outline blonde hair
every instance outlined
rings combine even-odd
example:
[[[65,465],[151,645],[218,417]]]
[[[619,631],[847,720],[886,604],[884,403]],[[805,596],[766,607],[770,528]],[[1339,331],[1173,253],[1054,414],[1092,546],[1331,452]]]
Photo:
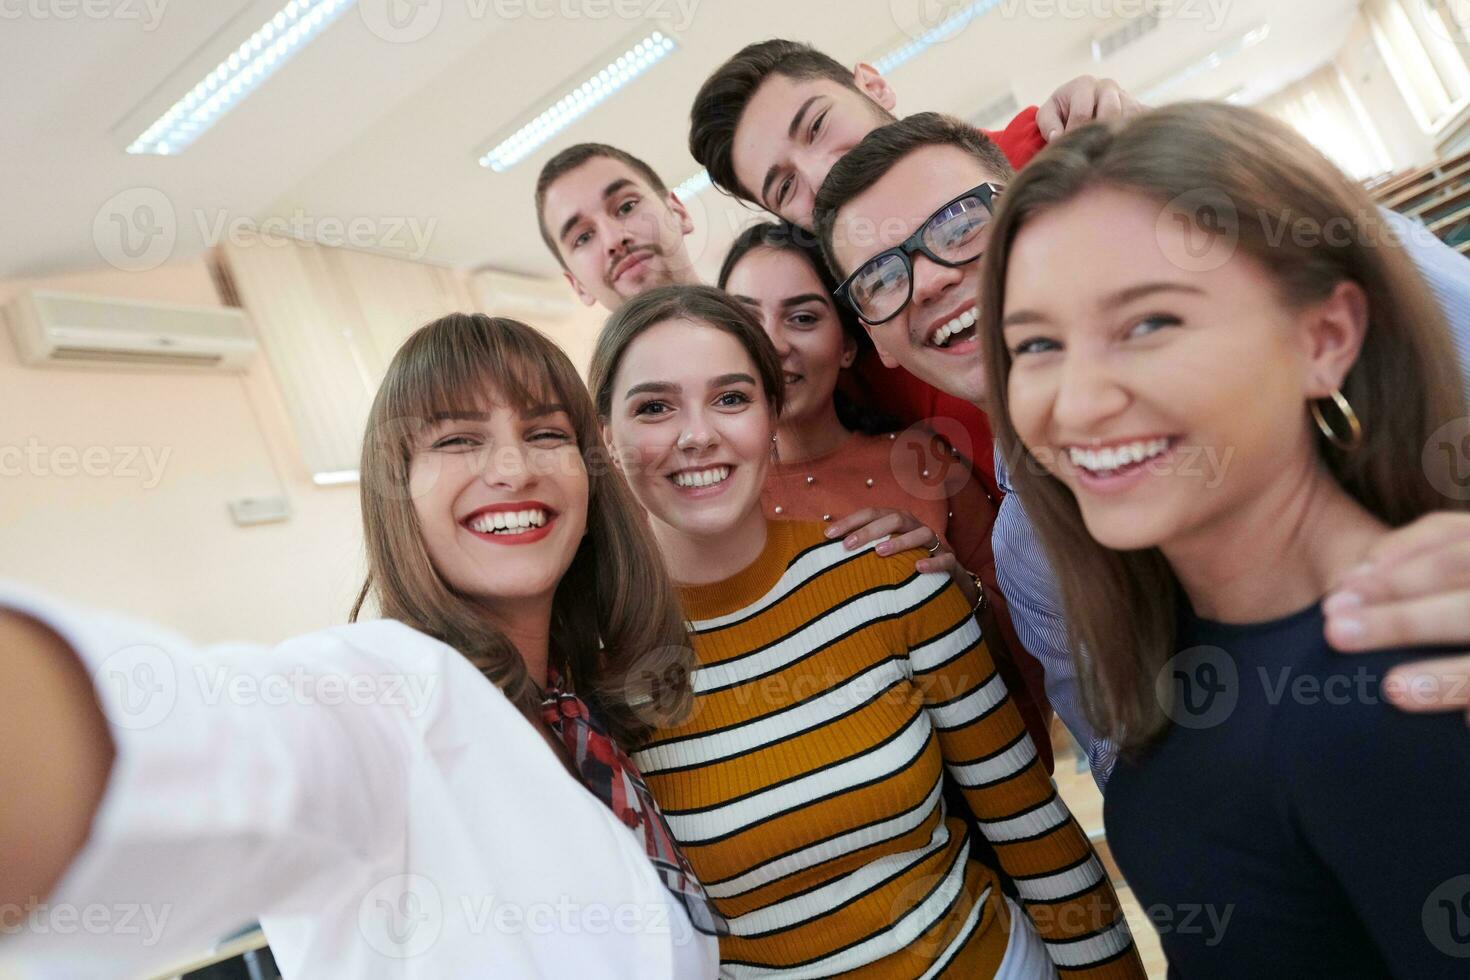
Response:
[[[1145,746],[1166,730],[1168,713],[1155,694],[1154,679],[1174,652],[1179,581],[1157,548],[1125,552],[1108,549],[1090,537],[1073,494],[1025,449],[1012,422],[1007,388],[1012,359],[1001,330],[1009,252],[1022,228],[1039,216],[1097,187],[1134,191],[1167,206],[1198,198],[1204,188],[1224,208],[1216,223],[1222,232],[1238,234],[1235,247],[1269,274],[1283,303],[1295,310],[1323,300],[1344,280],[1359,284],[1369,298],[1370,322],[1360,354],[1341,389],[1364,423],[1365,439],[1349,453],[1318,436],[1317,449],[1335,480],[1364,507],[1390,526],[1401,526],[1433,510],[1466,506],[1436,492],[1449,460],[1421,460],[1421,452],[1437,427],[1466,413],[1453,349],[1441,312],[1365,191],[1286,125],[1255,111],[1221,104],[1186,103],[1155,110],[1120,125],[1094,125],[1065,138],[1034,159],[1003,194],[981,274],[982,316],[980,327],[993,401],[992,424],[1013,479],[1059,578],[1086,709],[1098,731],[1131,751]],[[1316,229],[1349,228],[1345,237],[1324,236],[1319,244],[1273,232],[1282,222],[1306,219]]]
[[[361,506],[369,572],[350,616],[355,621],[370,595],[383,616],[401,621],[454,647],[532,718],[539,706],[539,693],[513,643],[446,582],[430,561],[413,504],[409,476],[416,435],[443,414],[482,410],[497,397],[521,411],[549,403],[566,407],[589,479],[587,531],[553,597],[550,660],[571,687],[593,707],[624,746],[637,747],[656,727],[678,723],[691,709],[693,653],[675,591],[649,533],[645,515],[607,456],[590,397],[568,358],[553,342],[522,322],[476,314],[450,314],[417,330],[395,355],[371,408],[361,459]]]

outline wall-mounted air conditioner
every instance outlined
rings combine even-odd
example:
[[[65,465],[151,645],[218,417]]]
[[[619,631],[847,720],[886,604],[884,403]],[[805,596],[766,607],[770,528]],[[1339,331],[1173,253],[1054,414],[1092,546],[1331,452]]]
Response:
[[[259,347],[249,320],[242,310],[223,307],[195,307],[172,304],[118,300],[33,289],[19,294],[5,309],[23,363],[53,367],[90,367],[202,368],[243,372]]]

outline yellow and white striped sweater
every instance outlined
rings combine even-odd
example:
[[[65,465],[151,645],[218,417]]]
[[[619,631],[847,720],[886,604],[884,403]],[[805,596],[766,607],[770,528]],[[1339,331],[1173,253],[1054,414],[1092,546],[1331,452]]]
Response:
[[[916,574],[913,552],[883,558],[868,548],[853,553],[824,538],[820,525],[772,521],[765,550],[751,566],[724,582],[681,590],[697,654],[695,710],[680,726],[661,731],[635,757],[670,826],[731,930],[721,943],[722,974],[739,977],[856,975],[872,979],[992,975],[1005,952],[1009,919],[994,871],[969,858],[964,822],[944,809],[940,782],[945,766],[962,789],[1064,977],[1108,978],[1145,976],[1110,885],[1086,837],[1057,794],[995,669],[963,595],[944,574]]]

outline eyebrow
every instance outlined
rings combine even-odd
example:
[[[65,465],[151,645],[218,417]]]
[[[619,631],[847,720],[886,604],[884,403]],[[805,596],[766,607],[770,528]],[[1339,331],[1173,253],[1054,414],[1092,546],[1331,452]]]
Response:
[[[824,96],[819,94],[810,97],[800,106],[790,122],[788,129],[788,139],[794,139],[796,134],[812,105]],[[777,175],[780,168],[778,164],[773,164],[768,170],[764,178],[761,188],[760,195],[762,202],[769,207],[768,195],[770,187]]]
[[[1161,281],[1138,284],[1118,291],[1103,299],[1099,305],[1102,310],[1113,310],[1132,302],[1159,293],[1180,293],[1205,296],[1203,289],[1183,283]],[[1005,316],[1002,321],[1002,328],[1045,322],[1050,319],[1038,311],[1022,309]]]
[[[806,293],[785,298],[780,301],[780,307],[790,308],[802,305],[810,302],[829,303],[828,297],[818,293]],[[731,294],[732,298],[738,302],[746,305],[759,306],[760,302],[755,298],[739,294]]]
[[[602,190],[601,197],[604,202],[626,187],[634,185],[634,180],[623,176],[611,182]],[[564,239],[566,235],[583,217],[581,212],[576,212],[564,222],[559,231],[557,237],[559,241]]]
[[[482,422],[490,420],[490,413],[476,410],[455,409],[431,414],[429,421],[433,423],[457,421],[473,421]],[[557,403],[543,403],[530,406],[520,414],[521,418],[528,420],[537,419],[560,413],[566,413],[565,405]]]
[[[627,390],[624,396],[626,400],[638,394],[649,393],[682,393],[683,389],[681,385],[673,382],[661,381],[652,381],[635,384]],[[755,386],[755,379],[747,373],[741,372],[722,374],[710,380],[708,387],[713,388],[731,384],[746,383]]]

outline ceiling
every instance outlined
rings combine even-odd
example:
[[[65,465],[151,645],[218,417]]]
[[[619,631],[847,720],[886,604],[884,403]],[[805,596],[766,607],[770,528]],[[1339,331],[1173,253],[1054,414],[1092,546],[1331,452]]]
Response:
[[[186,259],[231,230],[276,217],[289,232],[330,241],[351,232],[351,245],[451,264],[551,275],[557,268],[537,235],[531,198],[537,169],[560,146],[587,139],[614,143],[644,158],[673,186],[697,171],[686,147],[688,103],[705,74],[745,43],[778,36],[810,41],[846,63],[876,58],[962,4],[949,0],[362,0],[189,148],[174,157],[127,156],[123,124],[145,107],[173,101],[203,73],[171,79],[202,52],[238,44],[285,0],[27,0],[7,5],[0,45],[5,97],[0,103],[0,137],[5,163],[0,278],[32,277],[95,267],[112,258],[105,236],[116,211],[144,199],[171,232],[168,258]],[[1022,105],[1041,101],[1062,81],[1081,73],[1112,76],[1140,95],[1261,23],[1272,25],[1265,42],[1168,91],[1167,97],[1220,97],[1237,90],[1250,102],[1311,71],[1336,54],[1355,14],[1356,0],[1164,0],[1161,27],[1102,62],[1092,60],[1091,39],[1121,26],[1142,0],[1000,0],[987,14],[892,73],[901,113],[932,109],[967,116],[1011,92]],[[651,24],[673,32],[681,46],[654,68],[516,167],[498,174],[477,165],[478,155],[575,81],[610,47]],[[706,275],[716,269],[725,245],[752,213],[711,190],[688,201],[698,226],[689,251]],[[401,20],[384,20],[392,4]]]

